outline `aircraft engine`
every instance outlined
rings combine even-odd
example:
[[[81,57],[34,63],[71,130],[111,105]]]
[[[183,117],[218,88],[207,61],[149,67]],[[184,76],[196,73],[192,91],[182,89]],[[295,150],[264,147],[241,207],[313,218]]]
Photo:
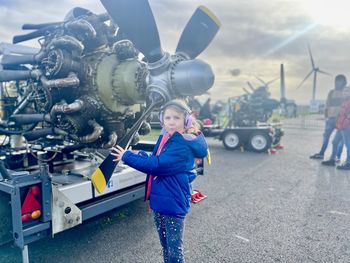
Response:
[[[23,24],[23,30],[34,30],[26,35],[15,36],[12,44],[0,43],[1,61],[0,80],[3,84],[0,95],[0,110],[2,118],[0,125],[0,133],[7,135],[21,134],[29,141],[35,141],[47,136],[60,137],[95,148],[110,148],[123,136],[141,116],[144,109],[151,101],[157,99],[158,106],[173,98],[201,94],[213,86],[214,76],[210,66],[204,62],[194,58],[210,43],[218,28],[213,29],[207,43],[194,54],[187,52],[193,44],[182,40],[182,46],[174,56],[164,52],[152,54],[144,49],[123,23],[132,23],[124,17],[119,25],[118,18],[120,14],[110,7],[114,2],[105,0],[108,13],[98,15],[79,7],[73,9],[66,16],[63,22],[57,22],[41,24]],[[41,48],[37,50],[16,44],[37,37]],[[140,128],[144,131],[149,131],[146,119]],[[121,0],[115,5],[134,5],[126,1]],[[148,5],[148,1],[135,1],[141,6],[136,10],[141,10],[144,3]],[[12,90],[14,95],[6,96],[8,90]],[[114,17],[112,22],[109,12]],[[197,18],[197,22],[190,25],[201,23]]]

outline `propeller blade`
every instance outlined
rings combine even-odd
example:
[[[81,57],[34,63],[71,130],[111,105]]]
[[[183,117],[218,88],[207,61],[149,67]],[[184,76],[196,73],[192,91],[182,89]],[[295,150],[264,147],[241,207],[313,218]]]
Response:
[[[302,81],[298,86],[297,89],[299,89],[302,85],[313,72],[313,70],[311,70],[309,74],[308,72],[308,74]]]
[[[313,70],[315,68],[315,64],[312,56],[311,49],[309,45],[308,43],[308,50],[311,62]]]
[[[254,75],[254,77],[258,80],[263,84],[266,86],[267,86],[267,83],[263,80],[257,76]]]
[[[3,55],[3,57],[1,59],[1,64],[4,65],[12,65],[29,64],[35,64],[36,62],[34,55],[25,55],[21,56],[15,55]]]
[[[151,63],[160,60],[164,55],[162,50],[157,26],[151,9],[147,0],[101,0],[102,3],[114,22],[121,28],[122,32],[126,34],[127,38],[132,41],[135,46],[147,59]]]
[[[318,70],[318,72],[326,75],[332,76],[332,74],[321,70]]]
[[[6,43],[2,42],[1,44],[0,42],[0,54],[24,54],[22,55],[31,54],[35,54],[39,52],[39,49],[31,47],[29,47],[21,45],[15,45],[10,43]]]
[[[266,85],[267,86],[279,79],[278,77],[274,79],[267,82]]]
[[[251,94],[251,92],[250,92],[245,88],[244,87],[242,88],[247,94]]]
[[[259,80],[263,85],[264,83],[264,86],[268,87],[269,85],[279,79],[280,78],[276,78],[267,82],[266,82],[257,76],[254,76],[255,78]]]
[[[252,84],[248,81],[247,82],[247,83],[250,88],[254,93],[255,89]]]
[[[215,36],[221,26],[221,22],[219,20],[210,10],[203,6],[199,6],[196,10],[190,19],[182,33],[178,45],[176,49],[176,53],[183,53],[187,55],[191,59],[195,58],[208,46]]]
[[[91,177],[92,183],[98,193],[102,193],[104,190],[114,171],[114,170],[118,163],[113,161],[115,158],[113,155],[109,154],[103,162],[99,166],[94,172]],[[149,107],[145,110],[143,114],[138,120],[132,127],[128,133],[124,135],[118,144],[126,150],[129,146],[131,141],[135,134],[140,128],[143,122],[150,114],[163,100],[153,100]]]

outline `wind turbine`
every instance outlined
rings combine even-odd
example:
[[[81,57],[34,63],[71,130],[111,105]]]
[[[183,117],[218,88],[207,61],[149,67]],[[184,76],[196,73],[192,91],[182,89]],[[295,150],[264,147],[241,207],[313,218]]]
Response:
[[[320,70],[320,68],[315,66],[315,64],[312,55],[311,50],[309,44],[308,46],[308,50],[311,62],[312,68],[312,69],[306,76],[302,81],[297,88],[297,89],[301,87],[304,82],[313,74],[313,86],[312,97],[312,101],[315,101],[316,91],[316,85],[317,77],[317,73],[319,73],[327,75],[332,76],[330,73]]]

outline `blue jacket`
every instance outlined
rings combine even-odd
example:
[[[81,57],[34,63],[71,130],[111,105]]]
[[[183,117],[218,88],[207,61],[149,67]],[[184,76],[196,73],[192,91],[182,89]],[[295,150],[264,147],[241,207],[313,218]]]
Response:
[[[189,134],[182,134],[175,132],[168,140],[158,156],[155,154],[163,135],[160,135],[152,155],[148,156],[145,152],[141,151],[137,154],[130,151],[125,152],[122,159],[126,164],[142,172],[147,173],[146,186],[146,192],[149,179],[152,180],[150,198],[150,205],[151,209],[162,214],[179,216],[184,217],[189,211],[191,196],[191,182],[196,178],[197,174],[195,168],[195,158],[204,158],[207,154],[207,145],[204,137],[202,133],[197,136]]]

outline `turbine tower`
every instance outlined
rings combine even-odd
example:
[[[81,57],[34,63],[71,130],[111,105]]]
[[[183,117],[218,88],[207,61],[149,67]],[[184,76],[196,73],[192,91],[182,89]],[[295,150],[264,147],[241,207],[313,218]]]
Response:
[[[319,73],[327,75],[332,76],[330,73],[320,70],[320,68],[315,66],[314,60],[311,51],[309,44],[308,46],[308,50],[311,62],[312,68],[311,70],[302,81],[298,86],[297,89],[301,87],[304,82],[313,74],[313,84],[312,97],[312,101],[315,101],[316,91],[317,73]]]

